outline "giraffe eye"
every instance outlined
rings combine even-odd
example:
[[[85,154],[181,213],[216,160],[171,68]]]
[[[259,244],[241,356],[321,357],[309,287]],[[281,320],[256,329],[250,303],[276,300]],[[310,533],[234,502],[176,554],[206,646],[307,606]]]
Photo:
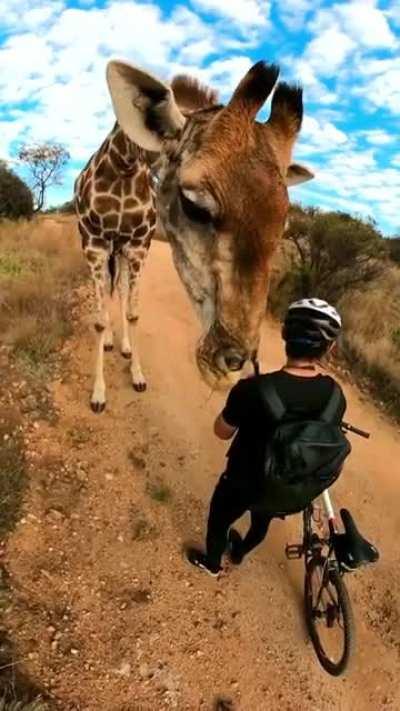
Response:
[[[213,222],[213,217],[209,210],[204,207],[199,205],[188,197],[180,187],[179,189],[179,196],[182,208],[184,213],[189,220],[205,225],[209,224]]]

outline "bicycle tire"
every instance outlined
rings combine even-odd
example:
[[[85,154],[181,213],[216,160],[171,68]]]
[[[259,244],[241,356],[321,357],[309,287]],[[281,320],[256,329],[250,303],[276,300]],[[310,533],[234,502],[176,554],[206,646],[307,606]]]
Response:
[[[323,568],[326,558],[312,558],[307,565],[305,579],[305,613],[308,631],[316,654],[321,665],[327,672],[333,676],[341,676],[348,668],[353,654],[355,642],[355,630],[354,619],[349,596],[342,577],[337,570],[333,569],[329,571],[329,582],[336,590],[338,605],[342,613],[344,631],[343,638],[343,653],[338,661],[332,661],[325,652],[318,633],[318,624],[315,617],[313,607],[312,576],[317,568]]]

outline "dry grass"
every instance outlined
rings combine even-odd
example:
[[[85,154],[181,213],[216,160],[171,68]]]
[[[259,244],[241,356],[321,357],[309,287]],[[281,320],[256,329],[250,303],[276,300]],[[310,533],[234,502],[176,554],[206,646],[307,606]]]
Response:
[[[368,285],[363,292],[349,295],[340,304],[343,313],[345,326],[344,343],[344,352],[354,374],[367,377],[369,385],[377,399],[386,404],[395,417],[400,417],[400,269],[394,266],[388,268],[384,276],[373,284]]]
[[[0,341],[10,346],[23,365],[29,370],[38,373],[46,369],[48,358],[71,332],[70,311],[70,299],[73,287],[79,283],[86,272],[86,266],[81,253],[79,240],[73,217],[42,218],[29,222],[19,222],[1,221],[0,227]]]
[[[389,410],[396,418],[400,418],[400,268],[389,263],[383,276],[373,282],[367,283],[362,291],[348,292],[338,305],[344,319],[344,329],[342,354],[351,370],[352,374],[360,378],[378,400],[386,405]],[[270,297],[268,307],[274,316],[281,318],[293,296],[292,280],[288,278],[293,262],[290,244],[284,241],[275,258],[271,282]]]

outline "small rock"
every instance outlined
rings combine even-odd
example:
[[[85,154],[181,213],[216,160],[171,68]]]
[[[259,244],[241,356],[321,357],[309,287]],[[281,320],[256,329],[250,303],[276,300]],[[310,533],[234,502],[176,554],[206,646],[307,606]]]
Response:
[[[71,648],[70,653],[74,656],[78,656],[80,651],[75,648]]]
[[[131,664],[128,662],[123,662],[120,668],[116,670],[116,673],[121,676],[126,677],[130,676],[131,670]]]

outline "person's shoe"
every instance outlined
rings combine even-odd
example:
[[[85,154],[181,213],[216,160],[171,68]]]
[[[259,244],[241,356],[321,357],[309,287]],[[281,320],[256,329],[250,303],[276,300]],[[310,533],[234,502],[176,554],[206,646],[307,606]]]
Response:
[[[242,538],[238,532],[234,528],[230,528],[228,535],[228,555],[231,562],[235,565],[240,565],[242,562],[244,557],[243,546],[243,542]]]
[[[187,552],[187,558],[190,563],[195,566],[207,573],[213,577],[217,577],[222,571],[222,567],[215,567],[211,566],[207,558],[206,554],[199,550],[194,548],[190,548]]]

